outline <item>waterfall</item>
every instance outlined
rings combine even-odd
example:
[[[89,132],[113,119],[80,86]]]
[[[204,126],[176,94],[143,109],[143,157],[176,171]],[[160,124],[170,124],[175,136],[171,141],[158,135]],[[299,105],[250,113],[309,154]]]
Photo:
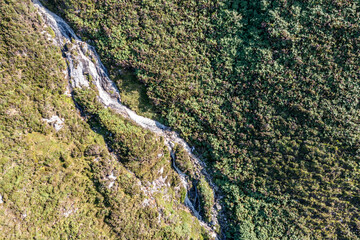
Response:
[[[69,82],[72,89],[82,87],[89,87],[90,85],[88,78],[89,74],[92,78],[92,83],[94,83],[98,91],[98,96],[103,105],[113,109],[118,113],[132,121],[143,128],[149,130],[159,136],[163,136],[166,144],[170,150],[171,154],[173,167],[180,177],[184,187],[189,191],[189,187],[184,173],[179,170],[175,164],[175,156],[173,149],[175,143],[181,145],[189,155],[195,167],[202,173],[212,189],[215,195],[215,199],[216,203],[212,210],[212,226],[217,225],[220,219],[220,225],[222,222],[221,216],[219,216],[220,209],[219,198],[216,194],[217,190],[216,186],[212,183],[211,178],[206,169],[206,164],[193,154],[190,147],[178,134],[162,124],[158,122],[138,115],[133,111],[121,104],[120,94],[115,84],[108,76],[107,71],[101,62],[99,57],[94,48],[79,38],[64,20],[44,7],[38,0],[33,0],[34,4],[37,8],[48,26],[52,28],[55,33],[54,43],[60,47],[63,52],[67,62]],[[218,236],[211,226],[202,221],[202,218],[186,194],[185,200],[185,204],[205,228],[218,240]]]

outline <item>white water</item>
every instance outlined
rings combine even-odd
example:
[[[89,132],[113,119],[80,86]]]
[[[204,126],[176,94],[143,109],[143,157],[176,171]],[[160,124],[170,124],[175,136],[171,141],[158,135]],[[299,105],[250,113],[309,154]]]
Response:
[[[138,115],[133,111],[121,104],[120,99],[119,91],[116,86],[109,78],[107,72],[94,48],[80,39],[74,32],[66,22],[55,14],[46,9],[38,0],[33,0],[34,5],[36,6],[43,17],[47,25],[51,27],[55,33],[55,43],[63,50],[69,48],[64,52],[68,65],[68,72],[71,88],[87,87],[91,86],[88,79],[89,74],[92,78],[92,83],[94,83],[99,92],[99,99],[105,106],[113,109],[123,116],[131,120],[140,126],[151,131],[159,136],[163,136],[165,140],[165,144],[169,147],[173,161],[173,167],[179,175],[184,186],[188,190],[188,184],[186,180],[186,175],[176,167],[172,150],[175,143],[182,146],[191,158],[195,168],[199,169],[209,183],[214,192],[217,190],[205,168],[205,163],[194,155],[189,145],[174,132],[169,128],[158,122]],[[185,204],[199,220],[203,226],[205,226],[216,239],[217,235],[211,226],[202,221],[200,215],[186,194]],[[219,209],[212,209],[212,225],[218,224],[218,217]],[[216,205],[219,208],[218,199],[215,195]]]
[[[176,166],[175,161],[175,157],[173,153],[171,153],[171,156],[173,160],[172,163],[172,165],[175,170],[179,175],[182,183],[185,188],[188,189],[188,184],[186,180],[186,175]],[[184,202],[185,205],[193,212],[194,216],[200,220],[202,220],[201,216],[200,215],[196,210],[193,204],[188,197],[188,194],[186,194]]]

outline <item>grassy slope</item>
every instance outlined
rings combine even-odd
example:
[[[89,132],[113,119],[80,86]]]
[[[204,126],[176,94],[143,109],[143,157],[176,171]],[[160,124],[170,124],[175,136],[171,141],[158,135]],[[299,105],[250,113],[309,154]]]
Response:
[[[0,184],[0,193],[3,197],[4,203],[0,205],[1,233],[0,238],[47,238],[51,236],[55,238],[63,238],[67,236],[111,238],[115,235],[104,223],[104,216],[97,215],[101,206],[95,203],[101,196],[96,190],[93,183],[88,175],[91,160],[83,156],[84,151],[87,146],[94,144],[105,147],[102,137],[91,131],[87,125],[78,115],[71,99],[64,94],[67,82],[62,72],[65,68],[65,64],[58,49],[47,41],[46,31],[41,34],[43,28],[29,1],[1,3],[1,51],[1,71],[0,75],[1,97],[0,167],[1,171]],[[65,119],[65,126],[60,132],[56,133],[53,127],[44,122],[41,118],[50,118],[53,114]]]
[[[360,89],[359,82],[359,24],[360,12],[358,2],[337,0],[303,1],[135,1],[99,1],[47,0],[75,26],[79,33],[93,42],[112,71],[117,71],[119,67],[134,69],[138,77],[146,86],[148,95],[165,121],[197,146],[197,150],[211,160],[218,183],[227,196],[224,202],[228,210],[230,222],[229,237],[234,239],[305,238],[355,239],[360,235],[359,204],[359,143],[360,133],[358,117],[359,113],[358,97]]]
[[[79,114],[71,98],[65,94],[67,83],[63,72],[66,66],[59,49],[48,40],[52,32],[44,26],[30,1],[26,0],[18,1],[0,2],[0,168],[0,192],[2,199],[0,206],[0,239],[66,239],[70,238],[83,239],[189,239],[203,239],[206,235],[203,230],[181,203],[180,196],[173,188],[179,184],[179,180],[170,166],[168,154],[161,143],[151,134],[135,126],[116,115],[98,107],[102,112],[102,127],[90,121],[90,125]],[[159,178],[159,168],[163,168],[163,173],[173,187],[163,187],[153,194],[150,206],[143,205],[150,196],[140,189],[139,178],[143,180],[144,187],[150,188],[145,182]],[[113,131],[117,139],[127,143],[125,150],[117,152],[119,157],[127,167],[133,169],[137,174],[130,173],[108,150],[104,138],[110,142],[115,140],[105,135],[109,131]],[[42,120],[54,115],[64,119],[64,127],[58,132],[49,124]],[[140,164],[132,158],[146,149],[148,158]],[[108,187],[112,180],[108,176],[112,174],[116,176],[113,187]],[[164,151],[163,157],[158,159],[158,151]],[[89,125],[95,129],[99,127],[101,131],[94,132]],[[141,141],[144,148],[136,148]],[[93,97],[92,102],[96,96],[90,95],[86,98]]]

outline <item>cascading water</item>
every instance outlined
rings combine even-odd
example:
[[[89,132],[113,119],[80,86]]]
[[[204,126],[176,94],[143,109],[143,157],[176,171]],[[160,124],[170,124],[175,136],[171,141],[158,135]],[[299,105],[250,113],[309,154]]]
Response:
[[[216,187],[212,182],[210,176],[207,172],[205,163],[195,156],[188,144],[169,128],[158,122],[138,115],[133,111],[121,104],[120,99],[119,91],[114,83],[109,78],[106,69],[101,62],[94,48],[80,39],[65,21],[55,14],[46,9],[38,0],[33,0],[34,5],[36,6],[47,24],[52,28],[55,33],[55,43],[62,49],[67,61],[68,69],[68,73],[71,88],[86,87],[90,86],[89,75],[99,92],[99,99],[106,107],[110,107],[123,116],[131,120],[145,129],[147,129],[159,136],[163,136],[168,147],[171,153],[173,167],[180,176],[183,186],[189,191],[188,184],[186,180],[186,176],[175,164],[175,156],[173,149],[175,143],[181,145],[189,155],[195,168],[198,169],[208,182],[214,193],[218,191]],[[202,221],[201,217],[186,193],[185,204],[191,211],[195,217],[199,219],[200,223],[207,228],[215,238],[219,238],[212,227],[218,224],[220,219],[220,224],[223,225],[223,221],[219,215],[220,209],[219,200],[219,196],[215,196],[216,204],[213,206],[211,226]]]
[[[175,161],[175,157],[173,151],[171,154],[172,159],[172,163],[173,167],[175,170],[179,175],[182,183],[185,188],[188,189],[188,184],[186,180],[186,175],[176,166]],[[195,217],[199,219],[200,220],[202,219],[200,215],[196,209],[195,208],[193,204],[188,197],[188,195],[186,192],[185,201],[184,199],[184,204],[191,210]]]

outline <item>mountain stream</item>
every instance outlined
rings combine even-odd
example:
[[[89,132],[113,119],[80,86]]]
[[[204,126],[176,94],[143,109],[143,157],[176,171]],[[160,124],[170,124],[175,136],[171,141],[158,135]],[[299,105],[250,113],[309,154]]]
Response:
[[[108,76],[107,71],[101,62],[94,48],[87,43],[81,40],[64,20],[44,7],[38,0],[32,0],[36,7],[48,26],[50,26],[55,33],[54,43],[60,47],[67,61],[68,75],[71,89],[85,87],[89,87],[90,85],[87,75],[91,75],[98,92],[99,99],[104,106],[111,108],[126,118],[130,119],[136,124],[145,129],[147,129],[159,136],[163,136],[168,147],[171,153],[173,167],[180,177],[183,185],[189,193],[189,187],[184,173],[179,170],[175,163],[175,155],[173,149],[176,144],[180,144],[189,155],[195,168],[203,175],[215,194],[215,203],[212,209],[212,219],[210,223],[205,223],[194,205],[196,205],[189,198],[187,193],[184,204],[189,208],[192,213],[216,240],[220,238],[213,228],[219,224],[223,228],[224,220],[221,213],[221,208],[219,202],[221,197],[216,186],[212,183],[211,178],[206,169],[206,164],[193,154],[190,146],[175,132],[170,130],[170,128],[156,121],[140,116],[122,104],[120,98],[119,91],[115,84]],[[71,50],[67,49],[70,44]]]

